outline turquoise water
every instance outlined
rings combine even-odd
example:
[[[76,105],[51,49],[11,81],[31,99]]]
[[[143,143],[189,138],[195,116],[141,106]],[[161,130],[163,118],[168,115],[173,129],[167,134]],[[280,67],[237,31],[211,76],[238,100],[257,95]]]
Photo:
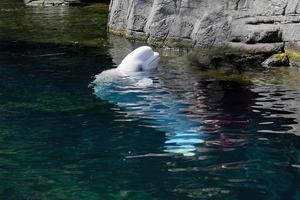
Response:
[[[107,35],[104,28],[107,5],[99,4],[80,7],[56,9],[52,8],[26,8],[14,1],[2,1],[0,13],[0,175],[0,199],[18,200],[36,199],[78,199],[131,200],[164,199],[177,200],[206,199],[300,199],[300,109],[300,74],[297,68],[280,68],[268,71],[256,70],[238,75],[215,71],[202,72],[189,66],[185,53],[160,50],[162,60],[157,71],[150,74],[138,74],[115,85],[91,84],[102,71],[114,68],[131,49],[142,44]],[[152,85],[135,84],[144,78],[152,80]]]

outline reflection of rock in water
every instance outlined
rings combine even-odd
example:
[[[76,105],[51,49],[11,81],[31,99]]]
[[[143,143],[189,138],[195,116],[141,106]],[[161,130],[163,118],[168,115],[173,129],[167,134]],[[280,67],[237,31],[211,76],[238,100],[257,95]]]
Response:
[[[219,128],[218,132],[220,136],[220,141],[213,141],[211,144],[227,145],[232,146],[234,140],[238,141],[245,136],[250,135],[257,135],[257,137],[264,133],[277,133],[286,134],[288,133],[299,134],[299,91],[295,90],[286,90],[281,86],[273,87],[270,85],[263,85],[247,87],[236,85],[231,82],[223,81],[214,81],[210,82],[200,81],[198,87],[200,87],[201,95],[196,96],[202,96],[201,101],[201,105],[206,105],[208,113],[215,113],[215,116],[210,117],[209,123],[213,124]],[[207,119],[207,117],[203,115],[203,119]],[[197,101],[192,104],[197,105]]]
[[[258,132],[263,133],[279,133],[284,134],[291,133],[296,135],[300,135],[299,131],[300,129],[299,123],[300,121],[300,95],[299,97],[300,91],[298,90],[288,90],[280,86],[275,87],[270,85],[266,85],[255,89],[260,95],[256,100],[255,104],[253,107],[253,111],[259,114],[261,117],[261,119],[256,121],[258,121],[257,128]]]

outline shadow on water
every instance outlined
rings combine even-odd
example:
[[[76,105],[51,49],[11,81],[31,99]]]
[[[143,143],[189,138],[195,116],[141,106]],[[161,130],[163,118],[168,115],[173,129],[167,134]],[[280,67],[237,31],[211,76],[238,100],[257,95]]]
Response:
[[[180,200],[203,199],[299,199],[299,167],[300,161],[299,120],[299,73],[293,68],[280,68],[264,72],[246,72],[239,76],[225,76],[216,71],[204,72],[191,68],[183,53],[160,50],[162,61],[157,71],[151,75],[155,83],[159,83],[159,87],[173,98],[169,100],[184,103],[184,110],[177,112],[183,115],[182,122],[191,120],[202,126],[198,134],[205,134],[205,143],[195,145],[194,156],[184,156],[180,154],[164,154],[167,147],[166,141],[175,136],[169,131],[153,127],[153,121],[147,121],[143,114],[130,111],[125,107],[96,97],[88,86],[94,80],[94,76],[105,70],[115,67],[126,54],[142,43],[133,43],[115,36],[106,42],[106,35],[101,43],[97,45],[67,43],[63,42],[41,41],[45,36],[37,35],[39,28],[33,30],[32,35],[27,34],[36,21],[21,35],[19,26],[13,26],[13,14],[5,14],[1,11],[1,15],[12,21],[5,28],[10,34],[5,36],[1,17],[0,69],[0,199],[98,199],[165,199]],[[37,17],[39,12],[48,12],[41,9],[23,8],[30,20]],[[57,37],[56,29],[42,29],[48,34]],[[81,13],[80,8],[70,8],[69,13],[76,12]],[[75,28],[74,24],[63,31],[68,32]],[[182,127],[172,124],[171,129],[176,130]],[[163,107],[156,110],[169,111]],[[49,23],[52,14],[48,14]],[[146,96],[154,95],[149,92]]]

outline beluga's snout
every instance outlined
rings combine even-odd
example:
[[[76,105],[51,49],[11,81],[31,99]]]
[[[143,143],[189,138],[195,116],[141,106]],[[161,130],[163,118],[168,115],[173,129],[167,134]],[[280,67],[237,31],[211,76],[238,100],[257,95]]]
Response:
[[[160,59],[159,53],[153,51],[151,47],[147,46],[143,46],[136,49],[126,56],[118,67],[117,69],[118,69],[125,72],[132,72],[145,71],[152,70],[156,68]]]

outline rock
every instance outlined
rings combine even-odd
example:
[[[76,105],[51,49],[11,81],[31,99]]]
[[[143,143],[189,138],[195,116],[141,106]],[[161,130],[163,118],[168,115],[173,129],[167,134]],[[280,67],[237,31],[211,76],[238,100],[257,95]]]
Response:
[[[165,46],[196,46],[205,47],[222,46],[228,43],[232,43],[231,45],[240,49],[244,48],[253,52],[265,52],[269,54],[278,53],[284,49],[284,43],[300,42],[300,11],[299,0],[204,0],[120,0],[111,0],[110,15],[108,25],[110,31],[118,32],[128,36],[135,38],[135,35],[149,42]]]
[[[261,67],[261,63],[265,60],[265,56],[259,53],[255,54],[244,51],[241,51],[236,48],[231,48],[227,46],[222,47],[215,47],[208,49],[202,49],[196,48],[188,54],[188,59],[191,65],[196,66],[203,69],[228,69],[232,70],[241,71],[248,69],[250,65],[252,68],[257,67]]]
[[[273,55],[267,59],[262,63],[262,66],[267,67],[272,67],[283,66],[287,66],[291,65],[289,63],[289,58],[287,54],[285,53],[278,53]]]
[[[300,54],[300,41],[298,42],[285,42],[285,50],[288,51],[293,51],[299,54]]]
[[[267,24],[263,24],[261,25],[255,25],[257,26],[249,25],[242,25],[244,26],[237,25],[232,27],[231,37],[232,37],[231,41],[236,42],[240,42],[249,44],[264,43],[277,43],[282,42],[282,32],[278,25],[273,25]]]
[[[290,65],[293,66],[300,67],[300,42],[286,42],[285,45],[285,51],[289,57],[290,61]]]
[[[225,44],[232,48],[238,49],[239,50],[244,51],[255,54],[263,53],[268,54],[274,54],[283,50],[284,50],[284,43],[264,43],[250,44],[233,42],[229,42]]]

